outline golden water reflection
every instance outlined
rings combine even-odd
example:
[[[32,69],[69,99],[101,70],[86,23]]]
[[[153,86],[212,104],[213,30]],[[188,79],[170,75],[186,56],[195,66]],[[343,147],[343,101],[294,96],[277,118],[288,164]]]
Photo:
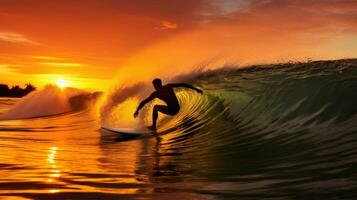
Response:
[[[53,183],[61,176],[60,174],[61,170],[59,170],[56,163],[56,159],[58,148],[59,147],[52,146],[54,147],[50,147],[49,152],[47,157],[47,161],[50,169],[49,176],[49,177],[47,180],[48,183]],[[57,193],[61,191],[57,189],[52,189],[48,191],[50,192],[48,193]]]
[[[32,132],[25,133],[18,131],[6,132],[7,137],[1,143],[7,154],[0,155],[1,159],[13,164],[21,164],[25,166],[24,170],[16,168],[6,171],[4,177],[16,177],[19,183],[14,183],[1,191],[4,195],[19,196],[36,195],[43,197],[50,197],[72,195],[86,196],[91,193],[95,193],[104,197],[122,194],[129,195],[151,195],[161,191],[155,187],[157,183],[174,182],[180,181],[179,174],[182,171],[171,155],[166,156],[166,152],[172,153],[171,146],[167,136],[159,137],[154,137],[135,138],[122,141],[120,135],[114,133],[98,131],[98,126],[88,120],[83,123],[83,119],[77,120],[77,115],[65,115],[54,118],[23,120],[14,120],[15,125],[10,125],[16,127],[25,122],[28,127],[32,126]],[[69,124],[74,130],[62,127]],[[17,159],[20,154],[23,159]],[[81,128],[78,132],[77,126]],[[92,127],[87,125],[92,123]]]

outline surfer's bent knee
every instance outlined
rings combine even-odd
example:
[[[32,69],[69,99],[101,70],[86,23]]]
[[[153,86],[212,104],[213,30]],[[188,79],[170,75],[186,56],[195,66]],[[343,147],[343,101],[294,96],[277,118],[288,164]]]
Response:
[[[171,109],[168,108],[168,115],[175,115],[179,112],[179,108]]]

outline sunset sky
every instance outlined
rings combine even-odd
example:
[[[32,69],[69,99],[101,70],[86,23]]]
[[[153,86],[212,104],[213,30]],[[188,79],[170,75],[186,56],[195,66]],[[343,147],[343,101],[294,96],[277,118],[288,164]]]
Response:
[[[48,83],[66,82],[72,87],[102,89],[110,84],[111,79],[115,78],[118,70],[129,66],[144,70],[159,63],[163,65],[184,60],[191,60],[180,63],[182,65],[193,65],[216,56],[231,58],[238,63],[271,62],[308,58],[317,59],[327,59],[357,57],[357,1],[353,0],[194,0],[44,0],[0,0],[0,82],[12,85],[30,83],[40,87]]]

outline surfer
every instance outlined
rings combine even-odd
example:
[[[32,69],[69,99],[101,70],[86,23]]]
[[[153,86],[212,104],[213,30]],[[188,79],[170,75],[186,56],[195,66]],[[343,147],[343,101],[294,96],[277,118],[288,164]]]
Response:
[[[180,108],[178,100],[173,89],[179,87],[183,87],[195,90],[196,91],[201,94],[203,93],[201,89],[196,88],[191,85],[184,83],[171,83],[163,86],[161,80],[157,78],[152,81],[153,85],[156,91],[155,91],[148,97],[141,102],[138,107],[135,113],[134,114],[134,119],[138,114],[141,108],[146,104],[156,98],[160,99],[165,102],[167,106],[163,105],[156,105],[153,107],[152,120],[152,126],[147,127],[151,130],[156,130],[156,123],[158,116],[158,112],[160,112],[167,115],[176,115],[178,112]]]

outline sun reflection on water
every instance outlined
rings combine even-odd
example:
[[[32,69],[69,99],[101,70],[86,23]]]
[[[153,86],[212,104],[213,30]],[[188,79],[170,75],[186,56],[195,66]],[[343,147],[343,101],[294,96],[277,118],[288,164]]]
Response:
[[[48,183],[52,183],[56,181],[56,178],[59,178],[61,176],[60,173],[61,172],[57,167],[56,163],[56,159],[58,148],[59,147],[51,147],[49,150],[49,155],[48,153],[47,161],[51,169],[49,174],[49,178],[47,180]],[[56,189],[52,189],[48,191],[51,193],[57,193],[60,191]]]
[[[53,189],[48,192],[52,193],[56,193],[61,192],[59,191],[61,190]]]

